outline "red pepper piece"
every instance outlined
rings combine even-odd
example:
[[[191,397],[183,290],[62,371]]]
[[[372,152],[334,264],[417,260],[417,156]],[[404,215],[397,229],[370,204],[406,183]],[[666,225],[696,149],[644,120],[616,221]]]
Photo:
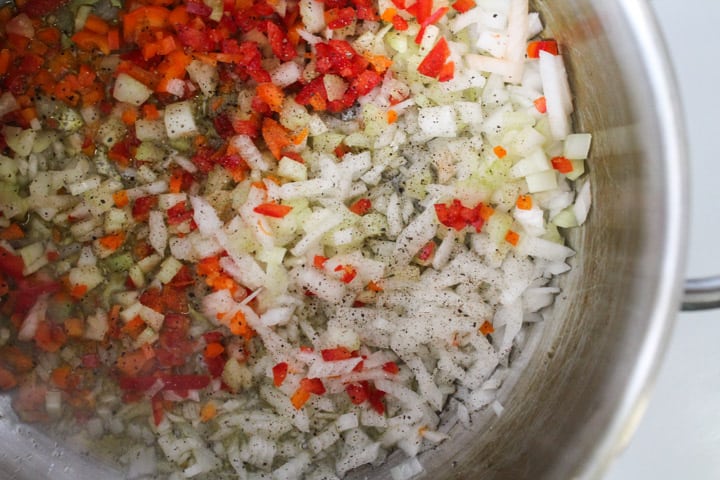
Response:
[[[544,51],[553,55],[558,55],[559,51],[557,42],[551,39],[549,40],[542,40],[529,42],[527,46],[527,56],[530,58],[539,58],[540,51]]]
[[[285,362],[281,362],[277,364],[272,368],[273,376],[273,382],[276,387],[279,387],[284,381],[287,375],[288,371],[288,364]]]
[[[422,61],[418,67],[420,73],[429,77],[436,78],[440,75],[447,60],[449,58],[450,52],[447,42],[444,37],[442,37]]]
[[[282,218],[288,214],[292,210],[292,206],[278,204],[274,203],[265,203],[259,205],[252,210],[255,212],[267,216],[275,218]]]

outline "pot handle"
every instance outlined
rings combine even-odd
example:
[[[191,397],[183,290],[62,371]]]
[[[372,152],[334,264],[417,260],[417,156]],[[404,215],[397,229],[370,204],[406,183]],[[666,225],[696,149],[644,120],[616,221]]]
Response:
[[[720,307],[720,276],[714,277],[692,278],[685,280],[684,292],[682,300],[682,311],[691,311],[711,309]]]

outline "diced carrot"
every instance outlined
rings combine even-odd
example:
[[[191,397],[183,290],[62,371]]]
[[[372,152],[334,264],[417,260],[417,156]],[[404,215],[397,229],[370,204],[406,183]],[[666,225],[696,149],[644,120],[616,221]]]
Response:
[[[145,330],[146,326],[145,321],[139,316],[135,316],[135,317],[126,323],[120,330],[134,340],[136,338]]]
[[[268,148],[276,159],[280,160],[284,149],[292,144],[292,140],[286,129],[277,121],[268,117],[264,117],[262,125],[262,136]]]
[[[391,23],[395,15],[397,15],[397,11],[395,8],[389,7],[384,10],[381,15],[381,19],[386,22]]]
[[[507,150],[501,146],[500,145],[493,147],[493,151],[495,155],[499,158],[504,158],[507,154]]]
[[[16,240],[21,239],[25,237],[25,233],[17,223],[13,223],[6,227],[0,231],[0,239],[5,240]]]
[[[303,407],[305,403],[309,400],[310,396],[310,392],[302,388],[298,388],[294,393],[291,398],[291,402],[295,409],[299,410]]]
[[[82,298],[86,293],[87,293],[88,289],[87,285],[82,284],[78,284],[78,285],[73,286],[70,292],[70,294],[73,298],[78,299]]]
[[[520,195],[517,200],[516,203],[517,208],[523,210],[528,210],[532,209],[533,204],[532,197],[529,195]]]
[[[225,350],[224,346],[218,342],[213,342],[206,345],[204,352],[204,356],[207,358],[215,358],[221,355]]]
[[[505,240],[509,243],[514,246],[517,246],[520,237],[518,233],[512,230],[508,230],[508,231],[505,237]]]
[[[81,49],[90,52],[96,49],[106,55],[110,54],[110,49],[107,34],[101,34],[86,30],[81,30],[72,35],[71,40]]]
[[[143,116],[146,120],[150,120],[152,121],[160,119],[160,114],[158,109],[156,105],[151,103],[147,103],[142,106],[142,110]]]
[[[122,113],[121,117],[123,122],[124,123],[129,126],[134,125],[137,119],[137,110],[133,108],[126,108]]]
[[[115,206],[119,208],[123,208],[129,204],[129,198],[126,190],[120,190],[112,194]]]
[[[480,217],[484,222],[488,221],[490,217],[494,214],[494,209],[490,206],[483,203],[481,203],[480,206]]]
[[[115,51],[119,50],[121,46],[119,29],[113,28],[108,31],[107,35],[108,39],[108,45],[111,51]]]
[[[378,283],[374,281],[370,281],[367,286],[368,290],[370,290],[376,292],[382,292],[383,290],[382,286]]]
[[[178,193],[182,190],[183,176],[182,171],[176,169],[171,175],[169,182],[169,189],[171,193]]]
[[[181,5],[174,8],[169,14],[167,19],[167,23],[172,26],[179,25],[185,25],[189,23],[190,17],[187,11],[187,7],[185,5]]]
[[[377,55],[365,54],[364,58],[369,61],[373,68],[377,73],[383,73],[389,69],[392,66],[393,62],[389,57],[382,55]]]
[[[99,242],[102,247],[108,250],[114,251],[118,249],[124,242],[125,236],[124,232],[117,232],[119,233],[107,235],[99,239]]]
[[[282,110],[282,106],[285,96],[282,88],[272,83],[268,82],[266,83],[261,83],[257,85],[256,90],[258,97],[270,107],[272,111],[279,112]]]
[[[539,113],[543,114],[547,112],[546,98],[545,96],[541,96],[534,100],[534,104],[536,108]]]
[[[87,18],[83,28],[92,32],[100,34],[107,34],[110,28],[107,22],[103,19],[93,14],[89,14]]]
[[[2,49],[0,52],[0,75],[6,74],[10,65],[12,57],[9,49]]]
[[[494,332],[494,327],[488,320],[484,321],[479,330],[481,334],[485,336]]]
[[[77,338],[82,337],[85,331],[85,327],[83,319],[78,317],[69,317],[64,320],[64,324],[65,330],[68,336]]]
[[[301,130],[291,137],[291,140],[294,145],[299,145],[303,143],[308,136],[309,134],[309,129],[306,127]],[[285,156],[289,153],[283,151],[283,155]],[[296,160],[298,159],[294,158],[292,158]],[[299,163],[303,163],[302,161]]]
[[[232,333],[235,335],[241,336],[248,340],[255,335],[254,329],[253,331],[248,324],[244,314],[240,310],[231,318],[229,327]]]
[[[387,111],[387,122],[388,124],[392,124],[396,122],[398,118],[398,114],[396,110],[391,109]]]
[[[200,411],[200,417],[201,421],[205,423],[209,421],[217,415],[217,407],[213,401],[209,401],[204,404]]]
[[[62,365],[62,366],[55,368],[51,373],[50,381],[56,386],[61,389],[68,389],[68,379],[70,375],[71,371],[71,367],[68,365]]]

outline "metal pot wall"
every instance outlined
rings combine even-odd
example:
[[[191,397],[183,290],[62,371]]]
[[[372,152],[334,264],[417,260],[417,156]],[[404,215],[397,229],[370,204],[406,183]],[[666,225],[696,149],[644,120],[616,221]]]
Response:
[[[489,413],[474,418],[475,432],[456,425],[449,440],[420,456],[428,479],[530,479],[597,478],[628,439],[642,412],[678,308],[684,260],[687,202],[682,127],[673,82],[648,5],[642,0],[538,0],[531,3],[562,47],[575,96],[577,129],[594,133],[590,166],[595,200],[588,224],[568,240],[578,251],[572,271],[562,277],[563,292],[554,306],[554,319],[534,326],[519,362],[527,364],[522,373],[506,381],[500,400],[507,407],[500,418]],[[94,479],[115,477],[104,468],[64,450],[29,427],[13,424],[9,402],[0,403],[0,478]],[[382,469],[357,471],[353,478],[390,478],[388,469],[404,457],[394,454]]]

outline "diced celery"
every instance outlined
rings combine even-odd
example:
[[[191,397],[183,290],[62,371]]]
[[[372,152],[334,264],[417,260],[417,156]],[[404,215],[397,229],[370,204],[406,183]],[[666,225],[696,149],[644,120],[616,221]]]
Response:
[[[307,180],[307,168],[304,164],[291,159],[287,157],[282,157],[278,165],[278,174],[283,177],[287,178],[294,181],[302,181]]]
[[[316,136],[312,138],[312,146],[315,151],[321,152],[332,153],[340,144],[344,140],[345,135],[333,132],[328,132]]]
[[[364,133],[368,136],[374,137],[379,135],[388,127],[386,111],[371,103],[367,103],[363,106],[362,115],[364,126]]]
[[[147,327],[142,331],[134,341],[134,346],[136,349],[141,347],[146,344],[151,345],[156,342],[159,338],[158,334],[152,327]]]
[[[116,272],[123,272],[128,270],[133,265],[134,261],[131,254],[128,252],[121,252],[113,255],[105,259],[104,262],[105,266],[111,271]]]
[[[17,155],[25,157],[29,155],[32,151],[37,132],[33,130],[29,129],[24,130],[18,127],[14,127],[6,124],[2,129],[2,133],[9,148],[13,150]]]
[[[511,215],[507,213],[499,211],[496,211],[488,220],[483,228],[488,234],[492,241],[497,244],[504,242],[506,234],[513,224],[513,219]]]
[[[159,281],[164,284],[169,283],[175,276],[179,272],[183,265],[182,263],[173,257],[169,256],[160,265],[159,271],[155,274],[155,278]]]
[[[166,154],[164,149],[159,145],[154,142],[146,140],[139,145],[135,154],[135,158],[141,161],[148,162],[158,162],[164,159]]]
[[[158,266],[162,260],[162,258],[158,253],[154,253],[140,260],[137,265],[143,273],[148,273]]]
[[[20,249],[19,252],[22,258],[25,265],[29,266],[39,258],[44,255],[45,251],[45,247],[42,242],[36,242],[28,245]]]
[[[570,180],[576,180],[585,173],[585,160],[570,160],[574,170],[564,175]]]
[[[99,267],[95,265],[87,265],[85,266],[72,268],[69,273],[69,280],[71,285],[76,286],[85,286],[89,292],[90,291],[104,281],[104,277],[103,273]]]

